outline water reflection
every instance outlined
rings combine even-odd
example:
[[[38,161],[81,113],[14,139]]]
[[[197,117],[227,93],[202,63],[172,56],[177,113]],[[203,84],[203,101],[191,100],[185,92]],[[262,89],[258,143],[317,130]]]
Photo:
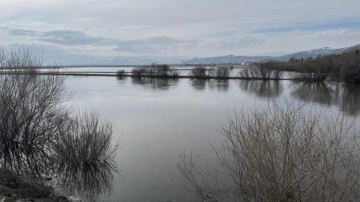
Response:
[[[293,82],[291,88],[293,88],[292,93],[291,91],[291,96],[297,99],[307,102],[320,104],[328,106],[334,105],[339,107],[342,111],[346,113],[347,115],[356,116],[360,114],[360,85],[348,85],[336,83],[327,83],[323,82],[319,83],[305,83]]]
[[[207,87],[212,90],[216,90],[215,89],[221,92],[225,92],[228,91],[229,87],[229,80],[215,79],[191,79],[190,82],[191,82],[191,86],[196,90],[201,91],[205,90]]]
[[[191,84],[194,89],[197,90],[201,91],[206,89],[206,85],[207,81],[206,79],[191,79],[190,82],[191,80]]]
[[[259,97],[264,98],[275,98],[281,95],[283,91],[283,87],[282,82],[278,81],[258,80],[240,80],[239,83],[240,88],[247,92],[254,94]]]
[[[307,102],[312,102],[320,104],[330,105],[336,100],[335,91],[336,90],[331,89],[330,85],[329,85],[324,82],[308,83],[307,81],[306,83],[300,82],[294,82],[295,90],[291,92],[291,95],[296,98]]]
[[[136,85],[140,85],[145,87],[150,88],[154,90],[166,90],[173,86],[176,86],[178,83],[179,79],[173,78],[159,78],[141,77],[132,77],[131,80],[132,84]]]
[[[97,113],[94,112],[90,113],[86,113],[67,122],[63,127],[59,128],[59,134],[57,140],[53,145],[54,154],[53,157],[56,163],[55,167],[63,186],[73,194],[79,195],[88,200],[86,201],[98,201],[100,195],[109,193],[111,191],[114,179],[113,173],[116,173],[117,167],[114,159],[117,151],[118,145],[113,146],[112,141],[113,129],[111,123],[99,119]]]
[[[355,116],[360,114],[360,86],[358,85],[344,85],[343,87],[342,98],[341,107],[342,111],[343,111],[350,115]]]
[[[64,195],[74,195],[79,196],[86,201],[99,201],[100,197],[111,192],[114,181],[114,177],[118,173],[117,166],[114,160],[118,146],[112,146],[112,126],[108,122],[100,122],[97,114],[91,115],[64,121],[58,126],[57,131],[52,130],[49,132],[54,132],[56,137],[47,137],[49,142],[40,141],[38,142],[33,141],[31,142],[19,138],[15,140],[8,138],[9,132],[1,128],[0,143],[0,168],[4,168],[24,177],[42,181],[48,185],[61,189]],[[35,131],[32,133],[46,133],[43,131]]]
[[[125,84],[126,81],[128,77],[122,76],[116,76],[116,79],[118,83],[122,85]]]
[[[208,85],[210,89],[216,89],[220,91],[226,92],[229,88],[229,80],[224,79],[221,79],[217,80],[209,80]]]
[[[114,173],[113,169],[109,166],[103,164],[96,166],[96,169],[82,170],[78,172],[67,173],[62,175],[57,179],[61,181],[59,185],[64,193],[67,195],[75,195],[79,196],[87,201],[99,201],[102,195],[111,193],[113,187],[114,179]]]

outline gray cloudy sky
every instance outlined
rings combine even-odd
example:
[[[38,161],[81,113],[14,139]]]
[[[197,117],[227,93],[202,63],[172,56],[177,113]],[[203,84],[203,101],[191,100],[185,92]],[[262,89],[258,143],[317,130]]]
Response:
[[[199,57],[221,55],[276,55],[326,46],[336,48],[354,45],[360,43],[360,0],[304,0],[300,1],[276,0],[126,0],[0,0],[0,37],[2,46],[13,45],[27,45],[39,48],[45,52],[50,51],[61,51],[68,53],[101,56],[176,56]]]

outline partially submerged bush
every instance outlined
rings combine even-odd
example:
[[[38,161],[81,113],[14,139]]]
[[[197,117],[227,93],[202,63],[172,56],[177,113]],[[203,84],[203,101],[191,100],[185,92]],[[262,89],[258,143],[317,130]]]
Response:
[[[227,67],[218,67],[216,70],[216,77],[220,79],[224,79],[229,78],[230,74],[230,69]]]
[[[125,70],[119,70],[116,72],[116,76],[119,77],[124,77],[125,75]]]
[[[302,73],[298,73],[292,78],[299,81],[308,82],[324,82],[328,76],[328,73],[321,73],[309,72],[306,72]]]
[[[175,70],[170,68],[170,66],[165,64],[158,65],[156,64],[152,64],[154,65],[146,66],[142,66],[138,68],[134,68],[132,71],[132,75],[135,77],[161,77],[165,78],[170,77],[178,77],[179,75],[178,71]]]
[[[9,75],[4,75],[0,77],[0,119],[0,166],[15,171],[19,174],[25,174],[33,176],[40,176],[41,173],[51,167],[52,160],[51,156],[52,152],[51,144],[58,135],[58,128],[65,122],[68,117],[68,112],[64,109],[60,107],[61,102],[64,101],[64,81],[63,77],[51,76]]]
[[[282,75],[282,72],[278,70],[268,69],[270,68],[255,66],[257,67],[246,67],[242,69],[239,73],[240,77],[244,78],[245,79],[261,79],[265,80],[272,79],[280,79]]]
[[[212,68],[207,69],[207,68],[200,66],[198,66],[191,69],[190,76],[197,78],[210,78],[225,79],[229,78],[230,74],[230,68],[226,67],[217,67],[216,69],[212,67]]]
[[[89,113],[84,113],[81,117],[76,117],[70,120],[59,130],[59,134],[53,145],[54,151],[54,158],[56,159],[57,167],[57,172],[62,175],[62,180],[69,186],[78,191],[82,191],[88,193],[92,199],[96,195],[106,193],[111,190],[113,178],[113,173],[116,169],[116,165],[114,159],[117,149],[117,145],[112,146],[112,137],[113,131],[111,123],[105,120],[99,119],[97,113],[91,112]]]
[[[230,116],[227,124],[223,126],[222,130],[225,140],[221,147],[216,152],[224,170],[219,172],[230,176],[238,191],[236,201],[252,201],[256,202],[275,201],[355,201],[359,200],[360,183],[359,179],[360,175],[360,148],[359,144],[360,132],[353,122],[340,115],[336,117],[323,116],[314,109],[307,109],[303,107],[286,102],[279,105],[274,103],[267,108],[248,111],[235,112]],[[180,174],[190,190],[198,192],[201,196],[205,195],[204,191],[214,191],[209,188],[207,183],[194,167],[194,162],[191,158],[187,161],[184,157],[179,159],[178,167]]]
[[[342,79],[345,83],[352,84],[360,84],[360,58],[358,58],[358,61],[350,61],[346,62],[341,71]]]
[[[280,106],[273,104],[270,108],[263,110],[256,110],[250,113],[243,112],[234,114],[223,128],[223,133],[226,139],[223,146],[224,155],[218,154],[223,166],[228,174],[232,177],[240,192],[242,200],[247,201],[353,201],[359,199],[360,183],[358,179],[360,175],[359,163],[360,163],[359,133],[354,126],[343,117],[332,118],[328,117],[322,117],[314,111],[307,112],[302,106],[295,106],[291,104],[287,104]]]
[[[28,177],[37,178],[52,177],[56,173],[64,177],[60,181],[69,179],[83,181],[81,189],[85,189],[95,184],[97,194],[107,188],[112,180],[112,172],[116,171],[113,159],[117,147],[111,145],[112,129],[112,125],[107,122],[103,122],[95,115],[83,115],[78,118],[73,118],[63,104],[67,98],[64,81],[64,77],[58,76],[43,76],[24,74],[8,74],[0,76],[0,167],[8,169],[18,174]],[[101,181],[106,184],[98,185]]]
[[[150,68],[149,73],[150,71],[152,75],[157,76],[162,76],[164,77],[169,76],[171,70],[169,65],[164,64],[160,65],[156,65],[154,64],[149,67]]]
[[[310,60],[305,60],[307,61],[303,62],[302,67],[299,72],[295,74],[294,79],[301,81],[308,82],[322,82],[326,80],[331,70],[331,61],[325,62],[314,61]]]
[[[207,71],[205,67],[197,66],[199,67],[195,67],[191,70],[190,75],[196,78],[206,78],[207,76]]]
[[[131,74],[132,72],[132,76],[137,77],[141,77],[145,75],[146,71],[147,70],[143,67],[139,67],[141,68],[136,68],[132,69]]]

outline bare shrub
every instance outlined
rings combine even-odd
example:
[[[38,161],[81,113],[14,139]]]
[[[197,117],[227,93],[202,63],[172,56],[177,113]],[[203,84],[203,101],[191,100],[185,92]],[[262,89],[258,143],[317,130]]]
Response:
[[[275,70],[263,67],[246,67],[248,68],[243,68],[239,73],[240,76],[246,79],[265,79],[263,80],[270,79],[280,79],[282,75],[282,72],[279,70]]]
[[[125,76],[125,70],[119,70],[116,72],[116,76],[119,78],[121,78]]]
[[[322,82],[326,80],[328,76],[330,71],[330,67],[325,64],[310,60],[312,61],[309,61],[303,62],[303,66],[297,74],[295,74],[294,79],[306,82]]]
[[[52,163],[51,158],[51,150],[50,143],[55,139],[58,134],[58,127],[62,125],[67,118],[67,111],[59,106],[65,98],[64,83],[63,77],[51,76],[11,75],[4,75],[0,77],[0,164],[1,166],[15,171],[19,174],[26,174],[35,176],[39,176],[41,172],[48,169]]]
[[[0,48],[0,65],[1,69],[6,66],[6,61],[7,55],[6,57],[5,50],[2,48]]]
[[[229,78],[230,74],[230,69],[227,67],[218,67],[216,71],[216,77],[220,79],[224,79]]]
[[[149,66],[142,66],[138,68],[134,68],[132,71],[132,75],[136,77],[158,77],[160,78],[177,77],[179,76],[179,72],[173,69],[171,69],[169,65],[165,64],[153,64]]]
[[[221,163],[226,171],[232,178],[240,193],[239,200],[248,201],[353,201],[359,199],[360,184],[358,180],[360,176],[359,157],[358,132],[354,126],[341,116],[335,118],[325,117],[314,111],[307,111],[302,107],[287,103],[281,106],[274,104],[263,110],[255,110],[249,113],[242,111],[241,113],[235,112],[229,119],[227,124],[221,129],[226,139],[221,150],[217,151]]]
[[[103,121],[95,114],[84,114],[73,118],[63,104],[67,97],[64,82],[64,77],[47,75],[41,76],[34,74],[18,74],[13,74],[0,75],[0,167],[8,169],[23,176],[40,179],[58,174],[63,177],[60,181],[77,180],[78,189],[83,190],[94,189],[96,194],[101,193],[111,185],[113,172],[116,171],[113,160],[117,146],[111,146],[112,130],[111,123]],[[21,64],[15,61],[11,64]],[[27,64],[33,64],[30,60]]]
[[[251,76],[251,74],[249,68],[244,68],[239,72],[239,76],[243,77],[244,78],[250,78]]]
[[[223,126],[222,130],[225,140],[220,148],[214,147],[225,173],[230,176],[238,191],[235,200],[231,195],[232,201],[252,201],[257,202],[272,201],[359,201],[360,184],[359,180],[360,174],[360,159],[359,132],[352,120],[348,120],[344,116],[330,117],[324,116],[315,109],[306,109],[302,106],[286,102],[278,106],[275,102],[264,109],[259,109],[248,112],[243,111],[239,112],[235,111],[229,118],[227,124]],[[208,182],[209,176],[202,175],[197,168],[192,156],[188,157],[181,155],[177,166],[184,185],[189,190],[197,193],[203,197],[205,192],[209,190]]]
[[[114,147],[112,144],[112,137],[113,131],[111,123],[105,120],[100,120],[98,113],[92,112],[87,112],[70,120],[59,130],[59,134],[56,141],[53,143],[54,155],[57,165],[57,173],[60,173],[63,181],[67,185],[78,191],[87,193],[89,198],[93,198],[97,195],[106,193],[111,190],[113,179],[113,172],[116,171],[116,165],[114,159],[118,147],[117,143]]]
[[[146,71],[147,70],[143,67],[139,68],[136,68],[132,69],[132,71],[131,72],[134,77],[141,77],[145,75]]]
[[[351,84],[359,84],[360,82],[360,57],[357,57],[357,59],[345,62],[345,63],[341,69],[342,80],[346,83]]]
[[[328,76],[328,74],[326,73],[320,73],[310,72],[307,72],[303,73],[297,73],[293,78],[296,80],[307,82],[321,82],[325,81]]]
[[[150,67],[154,73],[154,75],[158,76],[162,76],[164,77],[169,76],[170,70],[171,70],[169,65],[164,64],[160,65],[152,64],[154,65],[150,65],[152,66]]]
[[[205,71],[207,71],[205,67],[197,66],[199,67],[195,67],[191,70],[190,75],[196,78],[206,78],[207,76],[207,72]]]
[[[22,47],[22,48],[6,50],[5,49],[1,49],[0,54],[0,64],[2,68],[8,68],[16,70],[23,71],[27,69],[30,70],[34,70],[42,65],[42,59],[39,57],[34,55],[30,49],[26,47]]]
[[[207,69],[207,75],[211,77],[216,77],[217,73],[217,69],[213,68],[215,67],[210,67],[212,68]]]
[[[202,167],[196,164],[197,158],[193,156],[192,152],[188,155],[184,152],[179,155],[179,160],[176,166],[179,172],[179,176],[175,176],[174,180],[175,180],[176,184],[185,189],[189,191],[200,195],[203,201],[206,197],[211,191],[213,186],[209,184],[209,180],[212,176],[211,172],[206,167]]]

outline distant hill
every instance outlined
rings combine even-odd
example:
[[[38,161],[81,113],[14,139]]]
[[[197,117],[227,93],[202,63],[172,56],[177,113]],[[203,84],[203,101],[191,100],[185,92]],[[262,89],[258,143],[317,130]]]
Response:
[[[83,66],[95,66],[100,65],[98,66],[103,66],[110,65],[108,66],[119,65],[147,65],[155,63],[158,64],[181,64],[182,60],[178,58],[172,57],[97,57],[85,55],[86,56],[70,55],[59,57],[54,57],[50,56],[46,57],[46,61],[45,61],[47,65],[52,65],[55,60],[56,64],[62,66],[62,65],[71,66],[71,65],[78,66],[78,65]]]
[[[327,47],[305,51],[298,52],[280,56],[236,56],[232,55],[216,57],[202,58],[194,58],[190,60],[186,60],[182,62],[185,64],[209,64],[230,63],[238,63],[248,61],[261,61],[268,60],[287,61],[291,58],[302,58],[315,57],[320,55],[324,55],[339,54],[344,52],[353,50],[358,49],[360,49],[360,44],[354,46],[336,49],[334,49]]]
[[[186,60],[182,62],[185,64],[207,64],[234,63],[240,63],[246,61],[256,61],[269,60],[274,58],[270,56],[237,56],[229,55],[227,56],[212,57],[206,58],[194,58],[190,60]]]
[[[60,65],[58,66],[67,65],[87,65],[94,66],[99,65],[103,66],[110,65],[108,66],[117,65],[146,65],[154,63],[161,64],[210,64],[239,63],[249,61],[264,61],[268,60],[287,61],[291,58],[303,58],[314,57],[320,55],[338,54],[349,50],[360,49],[360,44],[353,46],[344,48],[334,49],[328,47],[293,53],[280,56],[240,56],[230,55],[214,57],[200,58],[193,58],[193,59],[178,57],[158,57],[142,56],[144,57],[136,56],[126,56],[118,57],[114,56],[104,57],[85,54],[77,54],[65,52],[64,50],[58,49],[52,47],[35,45],[25,46],[31,50],[36,55],[38,55],[42,58],[45,65]],[[15,49],[24,47],[23,46],[15,44],[5,48]]]

